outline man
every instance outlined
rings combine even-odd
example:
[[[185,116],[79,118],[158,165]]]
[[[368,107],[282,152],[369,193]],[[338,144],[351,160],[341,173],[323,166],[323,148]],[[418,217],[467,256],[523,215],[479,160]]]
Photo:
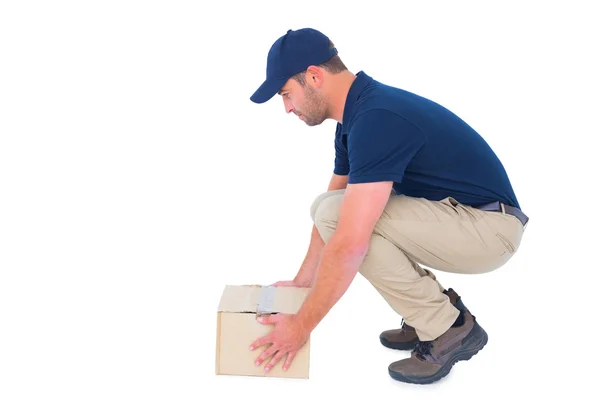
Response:
[[[334,170],[328,189],[313,202],[311,212],[314,223],[310,245],[303,263],[294,280],[275,284],[312,287],[298,314],[264,317],[259,322],[275,325],[272,332],[251,344],[250,350],[269,344],[256,360],[257,367],[270,359],[264,368],[268,371],[281,361],[285,371],[316,326],[343,295],[359,271],[403,319],[402,327],[381,333],[380,342],[390,348],[411,350],[411,356],[393,363],[387,368],[391,377],[404,382],[426,384],[446,376],[455,362],[469,359],[487,344],[487,334],[455,291],[444,289],[426,267],[454,273],[473,274],[490,272],[505,264],[517,251],[528,219],[522,211],[503,166],[486,142],[470,126],[444,107],[412,93],[380,83],[362,71],[354,74],[347,70],[327,36],[313,29],[290,30],[273,44],[268,54],[266,79],[251,97],[252,102],[264,103],[277,94],[281,95],[287,113],[293,113],[311,127],[329,119],[336,120]]]

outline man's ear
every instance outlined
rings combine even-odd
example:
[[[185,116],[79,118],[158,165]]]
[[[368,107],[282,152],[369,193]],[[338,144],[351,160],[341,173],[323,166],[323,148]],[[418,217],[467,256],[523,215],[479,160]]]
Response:
[[[307,68],[305,77],[306,77],[307,82],[311,84],[313,87],[320,88],[323,84],[324,74],[323,69],[312,65]]]

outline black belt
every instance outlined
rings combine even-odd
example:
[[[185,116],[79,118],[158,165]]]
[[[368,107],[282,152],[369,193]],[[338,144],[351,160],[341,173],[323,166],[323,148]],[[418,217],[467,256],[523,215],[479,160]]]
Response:
[[[473,207],[483,211],[487,211],[502,212],[503,210],[507,214],[515,216],[525,227],[529,219],[520,209],[515,207],[500,203],[499,201],[494,201],[496,202],[489,203]]]

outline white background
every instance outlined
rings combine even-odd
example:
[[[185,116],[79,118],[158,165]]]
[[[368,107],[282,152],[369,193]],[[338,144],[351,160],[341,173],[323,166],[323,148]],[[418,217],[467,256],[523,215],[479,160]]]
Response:
[[[597,334],[598,223],[598,88],[598,25],[592,2],[446,2],[264,2],[104,1],[3,1],[0,6],[0,399],[203,399],[234,396],[239,399],[297,399],[355,395],[383,398],[499,398],[553,394],[590,399],[597,390]],[[504,162],[524,211],[532,218],[518,254],[503,268],[489,275],[467,276],[437,273],[444,286],[456,288],[491,337],[488,346],[470,361],[457,364],[449,376],[435,385],[420,387],[395,382],[387,375],[388,364],[409,354],[383,348],[377,339],[380,331],[398,326],[401,321],[361,276],[313,333],[310,380],[214,376],[216,307],[225,284],[269,283],[294,277],[308,244],[311,223],[308,210],[313,199],[326,188],[333,166],[333,120],[313,128],[285,113],[280,97],[260,106],[248,99],[264,79],[267,53],[273,41],[289,29],[319,28],[334,41],[344,62],[354,73],[363,70],[380,81],[426,96],[450,108],[480,132]]]

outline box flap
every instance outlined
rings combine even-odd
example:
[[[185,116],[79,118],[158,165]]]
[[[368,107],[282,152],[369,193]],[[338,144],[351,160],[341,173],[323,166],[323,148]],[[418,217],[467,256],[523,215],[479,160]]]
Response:
[[[240,312],[263,313],[282,313],[293,314],[297,313],[305,299],[310,289],[306,288],[290,287],[282,287],[251,285],[227,285],[224,290],[221,299],[218,310],[220,312]]]
[[[218,309],[219,312],[256,312],[261,288],[261,285],[226,285],[222,294]]]

